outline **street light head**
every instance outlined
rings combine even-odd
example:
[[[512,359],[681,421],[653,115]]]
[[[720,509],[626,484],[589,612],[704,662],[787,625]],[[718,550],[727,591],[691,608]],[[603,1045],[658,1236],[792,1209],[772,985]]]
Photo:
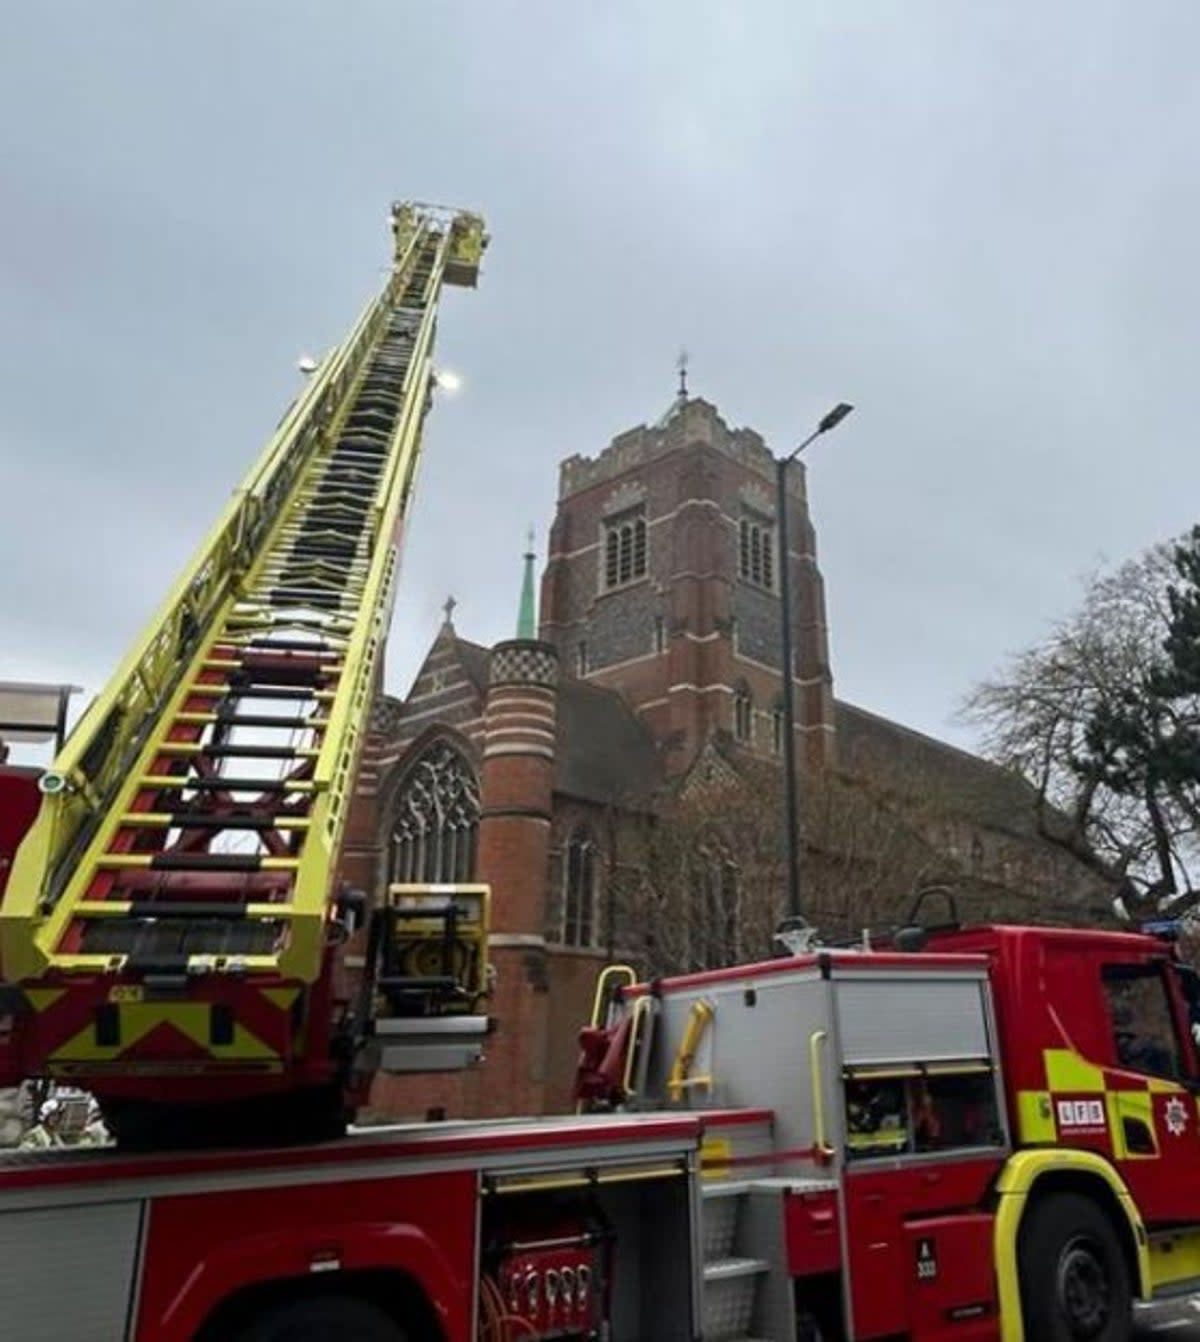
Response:
[[[818,433],[826,433],[835,427],[852,412],[854,407],[847,403],[839,403],[820,420],[817,429]]]

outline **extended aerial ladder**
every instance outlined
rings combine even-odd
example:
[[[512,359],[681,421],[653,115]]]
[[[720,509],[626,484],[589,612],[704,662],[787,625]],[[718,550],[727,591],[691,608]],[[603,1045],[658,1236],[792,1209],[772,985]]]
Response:
[[[439,918],[455,935],[441,973],[403,983],[380,981],[380,966],[396,966],[395,947],[374,934],[361,991],[340,986],[339,952],[360,911],[335,883],[340,847],[395,593],[398,541],[411,499],[433,379],[432,349],[442,284],[474,286],[487,237],[478,215],[404,203],[392,207],[395,266],[346,339],[320,363],[192,562],[101,695],[93,702],[43,779],[41,810],[18,851],[0,914],[0,960],[15,1028],[0,1082],[31,1073],[66,1078],[96,1090],[118,1131],[133,1132],[162,1097],[167,1076],[172,1107],[238,1104],[239,1125],[256,1104],[306,1130],[334,1125],[373,1064],[376,1005],[400,1002],[402,1013],[476,1017],[484,986],[485,893],[409,891],[386,925],[392,935]]]

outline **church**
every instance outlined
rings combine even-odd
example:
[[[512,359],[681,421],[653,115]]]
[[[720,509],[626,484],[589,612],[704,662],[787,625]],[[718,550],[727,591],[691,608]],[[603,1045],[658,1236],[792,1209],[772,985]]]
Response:
[[[624,960],[651,976],[772,954],[772,931],[783,911],[780,569],[789,565],[804,911],[826,937],[856,938],[866,926],[894,926],[922,890],[953,900],[965,916],[1059,922],[1102,919],[1111,903],[1105,881],[1038,826],[1033,791],[1021,776],[836,698],[829,655],[826,605],[802,462],[788,474],[787,555],[778,553],[774,456],[757,432],[728,426],[716,407],[682,389],[661,419],[620,433],[594,457],[571,456],[560,465],[558,500],[535,614],[534,554],[528,553],[515,637],[488,649],[458,633],[452,603],[406,698],[377,696],[348,830],[341,877],[377,897],[393,882],[489,882],[492,892],[493,1032],[483,1065],[467,1075],[379,1080],[372,1102],[379,1114],[472,1116],[560,1111],[569,1105],[578,1029],[588,1015],[596,976],[605,964]]]

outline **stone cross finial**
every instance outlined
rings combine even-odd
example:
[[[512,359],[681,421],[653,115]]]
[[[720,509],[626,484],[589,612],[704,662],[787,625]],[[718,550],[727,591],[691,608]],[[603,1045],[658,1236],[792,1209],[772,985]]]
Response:
[[[453,596],[449,595],[443,606],[443,609],[445,618],[444,622],[448,624],[452,623],[452,615],[457,603]]]

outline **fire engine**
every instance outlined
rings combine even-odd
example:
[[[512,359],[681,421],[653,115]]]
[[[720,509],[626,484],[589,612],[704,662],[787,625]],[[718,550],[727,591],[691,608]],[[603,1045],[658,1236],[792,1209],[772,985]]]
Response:
[[[484,1047],[488,891],[479,887],[395,887],[375,910],[333,884],[346,800],[373,689],[430,384],[434,312],[441,282],[474,283],[486,236],[477,215],[395,206],[396,266],[381,295],[318,370],[174,593],[41,781],[41,809],[7,825],[9,847],[26,824],[0,908],[7,1025],[0,1082],[38,1075],[85,1085],[99,1096],[119,1141],[113,1149],[19,1152],[0,1158],[0,1337],[39,1342],[507,1342],[528,1338],[618,1342],[798,1342],[909,1337],[916,1342],[1122,1342],[1132,1336],[1134,1305],[1200,1289],[1200,1063],[1190,1027],[1200,1011],[1198,980],[1166,939],[1132,932],[922,923],[922,906],[891,936],[848,949],[789,943],[770,961],[643,983],[621,965],[604,970],[580,1045],[576,1113],[538,1118],[406,1124],[338,1133],[341,1116],[379,1066],[413,1070],[468,1066]],[[360,981],[345,985],[342,953],[357,921],[367,920]]]
[[[1131,1338],[1133,1301],[1156,1301],[1200,1287],[1198,1064],[1187,1021],[1197,998],[1195,979],[1162,940],[1134,933],[1019,927],[908,927],[878,950],[821,950],[641,985],[606,970],[593,1024],[582,1031],[578,1115],[400,1125],[303,1147],[140,1154],[65,1151],[7,1157],[0,1165],[4,1337],[102,1342],[303,1342],[334,1337],[362,1342],[492,1342],[519,1338],[737,1342],[910,1337],[918,1342],[1056,1342]]]

